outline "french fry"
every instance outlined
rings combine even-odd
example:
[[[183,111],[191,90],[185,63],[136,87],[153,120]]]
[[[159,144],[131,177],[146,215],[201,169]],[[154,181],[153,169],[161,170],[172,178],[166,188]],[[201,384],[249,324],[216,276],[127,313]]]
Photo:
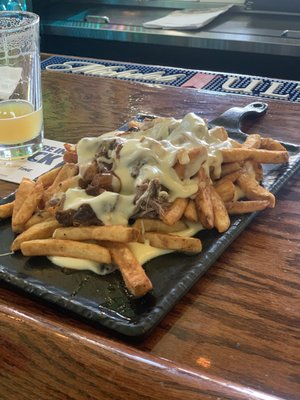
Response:
[[[220,197],[224,202],[228,201],[232,201],[234,197],[235,191],[235,186],[231,180],[224,178],[215,183],[214,187]]]
[[[242,173],[238,179],[237,182],[238,184],[241,188],[246,197],[251,200],[268,200],[269,202],[269,207],[274,208],[275,206],[275,197],[273,194],[263,187],[259,185],[259,183],[253,178],[245,173]]]
[[[255,179],[259,182],[263,179],[263,169],[261,164],[256,162],[252,160],[248,160],[244,162],[243,167],[243,171],[247,173],[250,176]]]
[[[222,164],[221,177],[225,177],[227,175],[240,170],[241,168],[241,167],[240,163],[236,162],[231,162],[233,163],[224,163]]]
[[[65,163],[75,163],[75,165],[78,161],[78,157],[77,152],[76,145],[70,144],[71,143],[66,143],[64,144],[65,150],[66,150],[64,154],[63,159]]]
[[[244,161],[248,159],[252,159],[257,162],[262,163],[269,164],[273,164],[284,163],[288,162],[289,156],[288,151],[278,151],[259,149],[237,148],[233,148],[229,149],[223,149],[221,150],[223,158],[223,162],[227,163],[228,162],[239,162]]]
[[[240,148],[244,146],[239,142],[231,138],[229,138],[229,140],[231,144],[232,148]]]
[[[239,170],[229,173],[223,177],[222,177],[220,181],[225,179],[232,182],[233,183],[235,183],[237,179],[240,175],[242,171],[241,167]]]
[[[16,237],[11,246],[11,251],[16,251],[20,249],[21,243],[32,240],[39,239],[44,239],[52,237],[52,235],[56,228],[57,228],[61,225],[56,220],[50,219],[52,220],[47,220],[33,225],[29,228]]]
[[[161,218],[164,223],[168,225],[172,225],[179,221],[183,215],[188,202],[188,199],[184,198],[177,198],[171,205],[170,207],[161,214]]]
[[[205,159],[207,155],[207,149],[203,146],[193,148],[188,151],[179,152],[178,156],[178,160],[174,166],[174,168],[177,174],[181,179],[185,179],[189,178],[197,173],[200,165]]]
[[[16,214],[14,220],[15,224],[20,226],[24,226],[26,222],[30,219],[37,208],[37,207],[39,203],[42,198],[44,190],[43,189],[43,185],[40,183],[35,183],[32,189],[23,202]]]
[[[214,215],[214,225],[217,230],[221,233],[226,231],[229,228],[230,224],[230,219],[228,215],[228,213],[224,204],[214,187],[211,187],[211,196]]]
[[[8,203],[0,205],[0,219],[4,219],[12,216],[13,212],[14,204],[15,206],[15,201],[13,201]]]
[[[59,172],[62,168],[62,166],[59,166],[39,176],[36,181],[38,183],[42,183],[44,188],[46,189],[53,184],[54,181]]]
[[[198,218],[200,222],[205,228],[209,229],[213,228],[214,224],[214,218],[210,189],[209,187],[205,187],[202,191],[198,193],[195,199],[195,203],[197,208]]]
[[[25,223],[24,228],[25,230],[36,224],[38,224],[45,221],[50,219],[54,220],[54,219],[53,215],[49,213],[50,212],[43,210],[41,210],[32,215],[32,217]]]
[[[152,289],[152,284],[150,280],[147,276],[143,268],[136,259],[134,255],[130,250],[125,244],[118,243],[104,242],[104,245],[109,248],[109,249],[113,263],[117,265],[119,269],[124,281],[127,288],[132,295],[136,297],[140,297],[145,295],[147,293]]]
[[[77,186],[78,186],[79,181],[80,177],[77,175],[66,179],[58,184],[57,192],[66,192],[69,188],[73,188]]]
[[[258,134],[252,134],[248,135],[244,143],[243,144],[244,147],[251,149],[259,149],[261,145],[261,136]]]
[[[202,249],[201,241],[198,239],[193,237],[189,237],[179,236],[174,234],[170,234],[153,232],[146,232],[143,236],[140,241],[143,242],[149,243],[151,246],[163,249],[168,249],[188,253],[199,253]]]
[[[35,184],[33,181],[27,178],[23,178],[16,192],[14,206],[12,216],[12,231],[16,233],[17,233],[21,232],[24,228],[23,224],[18,224],[16,221],[16,216],[26,198],[28,198],[29,195],[33,188]]]
[[[73,177],[73,176],[77,175],[78,171],[78,167],[76,164],[70,163],[66,163],[68,164],[64,164],[62,168],[60,169],[53,182],[44,192],[43,199],[44,203],[48,203],[47,202],[58,190],[61,183],[69,178]]]
[[[210,129],[209,128],[209,132],[210,136],[218,139],[224,141],[228,139],[228,134],[226,130],[223,126],[216,126]]]
[[[195,201],[191,199],[190,199],[186,208],[184,212],[184,216],[188,221],[197,222],[198,220],[197,207],[196,209]]]
[[[109,226],[93,226],[71,227],[63,227],[56,229],[53,235],[53,238],[58,239],[62,239],[80,241],[95,240],[100,241],[127,242],[132,242],[137,241],[140,233],[138,229],[132,227],[128,227],[120,225],[113,225]]]
[[[261,138],[261,146],[259,146],[263,149],[279,151],[286,151],[286,148],[279,142],[278,141],[271,138]]]
[[[214,216],[212,202],[211,197],[210,184],[203,168],[199,169],[198,177],[199,181],[198,182],[199,189],[197,194],[195,198],[195,203],[197,210],[199,220],[203,227],[208,229],[213,228],[214,224]]]
[[[187,228],[186,224],[181,220],[180,220],[176,222],[172,225],[168,225],[163,222],[163,221],[156,219],[144,218],[140,218],[142,219],[137,219],[132,226],[132,227],[137,229],[142,232],[152,231],[155,232],[159,232],[168,233],[181,231]]]
[[[252,212],[259,211],[263,210],[269,206],[269,201],[267,200],[252,200],[248,201],[240,201],[226,202],[225,205],[229,215],[240,214],[250,213]]]
[[[255,179],[259,182],[261,182],[263,180],[264,174],[262,165],[260,163],[256,162],[253,161],[253,167],[255,174]]]
[[[21,243],[21,251],[24,256],[55,256],[68,257],[91,260],[100,263],[111,264],[111,258],[110,253],[107,248],[104,247],[97,244],[85,243],[68,240],[64,240],[54,239],[48,239],[32,240]]]

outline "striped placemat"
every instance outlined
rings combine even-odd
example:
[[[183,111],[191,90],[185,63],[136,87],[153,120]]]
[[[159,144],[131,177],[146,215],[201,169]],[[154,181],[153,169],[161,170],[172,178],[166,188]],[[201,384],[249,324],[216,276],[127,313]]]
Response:
[[[227,93],[243,95],[257,96],[292,102],[300,102],[300,81],[295,81],[276,79],[254,76],[195,70],[162,66],[137,64],[95,59],[86,59],[74,57],[56,56],[52,56],[43,61],[41,65],[43,70],[58,71],[67,73],[80,74],[91,76],[103,76],[118,79],[142,82],[152,84],[165,85],[190,88],[195,88],[218,93]]]

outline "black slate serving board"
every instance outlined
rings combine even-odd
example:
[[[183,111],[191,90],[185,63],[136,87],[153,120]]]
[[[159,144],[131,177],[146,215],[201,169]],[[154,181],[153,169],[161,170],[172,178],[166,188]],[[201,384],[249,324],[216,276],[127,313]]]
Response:
[[[227,232],[220,234],[215,230],[203,231],[196,236],[202,240],[203,246],[202,254],[191,256],[174,253],[162,256],[152,260],[144,265],[146,272],[153,284],[153,291],[142,298],[136,300],[129,294],[124,285],[119,270],[107,276],[100,276],[88,271],[81,271],[63,270],[55,266],[45,257],[36,257],[30,258],[22,256],[20,252],[0,257],[0,279],[17,287],[37,298],[43,299],[72,312],[85,319],[123,335],[131,337],[143,337],[150,333],[153,329],[170,310],[207,270],[230,244],[246,227],[254,217],[257,213],[233,217],[231,226]],[[284,186],[288,180],[300,166],[300,146],[284,143],[290,154],[290,163],[283,165],[268,165],[264,167],[265,171],[264,185],[274,193]],[[244,108],[232,108],[210,123],[210,126],[223,125],[228,131],[230,136],[235,139],[244,139],[246,134],[240,131],[240,121],[247,116],[258,116],[267,111],[267,104],[257,102],[251,104]],[[10,219],[0,221],[0,254],[7,253],[14,236],[10,227]],[[13,195],[1,200],[0,204],[11,201]],[[136,118],[141,119],[145,117],[141,115]]]

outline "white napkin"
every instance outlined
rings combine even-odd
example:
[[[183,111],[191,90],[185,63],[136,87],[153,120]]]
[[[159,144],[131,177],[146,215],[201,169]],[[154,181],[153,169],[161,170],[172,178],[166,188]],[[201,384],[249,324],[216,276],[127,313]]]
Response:
[[[144,23],[143,26],[147,28],[151,28],[191,30],[195,30],[200,28],[206,25],[213,20],[218,16],[224,13],[230,9],[234,5],[232,4],[223,7],[213,8],[202,10],[192,10],[188,9],[184,10],[179,10],[172,12],[166,16],[155,20]]]
[[[0,100],[8,100],[15,90],[21,78],[22,70],[22,68],[20,67],[0,66]]]

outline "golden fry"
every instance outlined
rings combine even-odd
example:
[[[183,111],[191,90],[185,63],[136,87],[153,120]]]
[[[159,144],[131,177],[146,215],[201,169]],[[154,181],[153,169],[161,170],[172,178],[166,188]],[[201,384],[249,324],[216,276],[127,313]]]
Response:
[[[255,179],[259,182],[261,182],[263,180],[264,174],[262,165],[260,163],[256,162],[253,161],[253,167],[255,174]]]
[[[26,230],[16,237],[11,246],[11,251],[16,251],[20,249],[21,243],[32,240],[39,239],[44,239],[52,237],[52,235],[56,228],[57,228],[61,225],[57,221],[52,219],[53,220],[49,220],[41,222],[31,226],[31,227]]]
[[[198,192],[195,198],[195,203],[197,210],[199,220],[203,227],[208,229],[213,228],[214,224],[214,216],[212,202],[211,197],[210,184],[208,179],[203,168],[199,170],[198,176],[199,180],[198,184],[199,188]]]
[[[140,218],[142,219],[137,219],[134,223],[132,227],[137,229],[142,232],[152,231],[155,232],[159,232],[168,233],[181,231],[187,228],[186,224],[181,220],[180,220],[176,222],[172,225],[168,225],[163,222],[163,221],[156,219],[144,218]]]
[[[63,156],[63,159],[65,163],[75,163],[75,165],[78,161],[78,157],[77,152],[76,145],[70,144],[71,143],[66,143],[64,144],[65,152]]]
[[[39,178],[35,181],[38,183],[42,183],[44,188],[45,189],[46,189],[53,184],[54,181],[59,172],[62,168],[62,166],[59,166],[45,173],[38,177]]]
[[[38,224],[47,220],[52,219],[53,221],[54,217],[50,213],[44,210],[41,210],[32,215],[32,217],[25,223],[24,228],[25,230],[36,224]]]
[[[261,141],[261,148],[263,149],[281,151],[286,151],[286,148],[279,142],[278,141],[271,138],[262,138]]]
[[[242,214],[254,212],[263,210],[269,206],[269,201],[267,200],[255,200],[251,201],[236,201],[224,203],[229,214]]]
[[[191,253],[199,253],[202,249],[201,241],[198,239],[193,237],[189,237],[179,236],[174,234],[170,234],[153,232],[146,232],[143,236],[143,242],[149,243],[151,246],[163,249],[168,249],[182,252]]]
[[[228,201],[232,201],[234,197],[235,191],[235,186],[231,180],[224,178],[223,178],[215,183],[214,187],[218,194],[224,202]]]
[[[43,200],[45,203],[58,191],[60,183],[78,174],[78,166],[72,163],[68,163],[63,165],[63,166],[59,171],[54,180],[51,186],[48,187],[45,191],[43,196]]]
[[[241,168],[241,167],[240,163],[236,162],[231,162],[233,163],[224,163],[222,164],[221,177],[223,177],[227,175],[240,170]]]
[[[12,228],[13,232],[20,232],[23,228],[24,227],[17,226],[15,223],[15,217],[20,208],[23,203],[23,202],[29,194],[35,184],[34,181],[31,180],[27,178],[23,178],[16,192],[12,216]]]
[[[136,259],[134,255],[130,250],[125,244],[118,243],[104,242],[104,245],[109,248],[109,249],[113,263],[117,265],[120,271],[124,281],[127,288],[133,296],[138,297],[144,296],[147,293],[152,289],[152,284],[150,280],[147,276],[143,268]]]
[[[16,192],[14,206],[12,216],[12,231],[16,233],[23,232],[21,231],[25,228],[22,224],[18,224],[16,221],[16,217],[20,209],[24,202],[28,197],[35,185],[35,183],[31,180],[27,178],[23,178]]]
[[[186,208],[184,212],[184,216],[188,221],[197,222],[198,222],[198,218],[197,209],[195,203],[195,201],[190,199]]]
[[[259,183],[253,178],[245,173],[242,173],[238,179],[237,182],[238,184],[241,188],[246,197],[251,200],[268,200],[269,202],[269,207],[273,208],[274,206],[275,208],[275,197],[273,194],[263,187],[259,185]]]
[[[239,142],[231,138],[229,138],[229,140],[231,144],[232,148],[240,148],[244,146]]]
[[[109,252],[106,248],[96,244],[85,243],[68,240],[64,240],[54,239],[50,239],[32,240],[21,243],[21,250],[23,255],[28,256],[57,256],[68,257],[91,260],[100,263],[111,264],[111,257]]]
[[[252,134],[248,135],[244,143],[243,144],[244,147],[251,149],[259,149],[261,145],[261,136],[258,134]]]
[[[248,160],[244,162],[243,167],[243,171],[247,173],[250,176],[255,179],[259,182],[262,181],[263,177],[263,169],[261,164],[256,162],[252,160]]]
[[[260,149],[236,148],[230,149],[223,149],[221,150],[223,158],[223,162],[227,163],[228,162],[239,162],[244,161],[248,159],[252,159],[257,162],[261,163],[272,164],[284,163],[288,162],[289,155],[287,151],[276,151]]]
[[[230,219],[228,215],[228,213],[224,204],[214,187],[211,187],[211,196],[214,215],[214,225],[218,232],[224,232],[229,228],[230,224]]]
[[[66,179],[58,184],[57,192],[66,192],[69,188],[73,188],[78,186],[79,181],[80,177],[77,175]]]
[[[242,170],[243,169],[239,169],[239,170],[229,173],[222,178],[220,179],[224,180],[222,179],[226,180],[224,179],[231,181],[232,183],[236,183],[235,182],[240,175],[240,174]]]
[[[30,192],[24,200],[17,213],[14,220],[15,224],[18,225],[24,226],[26,222],[30,219],[37,208],[39,203],[42,198],[44,190],[43,189],[43,185],[40,183],[35,183],[35,184]]]
[[[100,241],[105,240],[105,241],[122,242],[132,242],[137,241],[140,231],[137,229],[120,225],[113,225],[109,226],[93,226],[71,227],[63,227],[56,229],[52,237],[58,239],[63,239],[79,241],[96,240]]]
[[[210,129],[209,128],[209,132],[210,136],[220,140],[224,141],[228,139],[228,134],[226,130],[223,126],[216,126]]]
[[[13,209],[15,204],[15,201],[12,201],[12,202],[0,205],[0,219],[2,219],[6,218],[11,217],[13,213]]]
[[[198,146],[200,147],[195,147],[189,150],[190,151],[179,152],[178,156],[178,160],[174,167],[177,174],[181,179],[185,179],[189,178],[197,173],[201,164],[207,156],[207,149],[203,146]]]
[[[245,197],[245,195],[241,188],[239,187],[241,186],[235,185],[235,191],[233,200],[234,202]]]
[[[172,225],[179,221],[183,215],[188,202],[188,199],[184,198],[177,198],[171,205],[167,210],[162,213],[161,218],[164,223],[168,225]]]

